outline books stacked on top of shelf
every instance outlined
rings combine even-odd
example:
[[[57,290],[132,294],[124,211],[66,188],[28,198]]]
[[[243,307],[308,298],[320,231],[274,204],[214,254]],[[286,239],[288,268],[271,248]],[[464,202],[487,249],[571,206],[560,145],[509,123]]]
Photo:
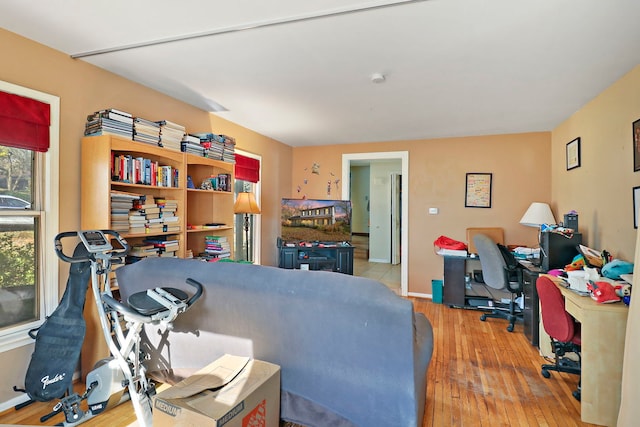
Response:
[[[230,244],[225,236],[217,236],[211,235],[205,237],[205,245],[204,258],[216,258],[220,259],[225,258],[230,258],[231,253],[230,248]]]
[[[236,143],[235,138],[224,135],[220,135],[224,137],[223,153],[222,160],[226,162],[235,163],[235,147]]]
[[[199,138],[199,144],[205,148],[205,156],[212,159],[217,160],[223,160],[225,136],[206,132],[200,133],[194,133],[190,135]]]
[[[133,123],[133,140],[135,141],[157,145],[162,146],[160,142],[160,125],[153,121],[138,117],[135,117]]]
[[[161,238],[155,239],[145,239],[143,243],[153,245],[158,251],[158,256],[163,257],[176,257],[179,249],[179,240],[169,238],[165,239]]]
[[[181,143],[186,132],[186,128],[183,126],[167,120],[157,121],[160,127],[160,145],[166,148],[171,149],[177,151],[181,151]]]
[[[133,206],[134,201],[139,200],[140,195],[138,194],[115,190],[111,190],[110,200],[111,198],[111,229],[120,233],[125,233],[129,232],[129,213]]]
[[[185,134],[181,142],[181,151],[191,154],[196,155],[201,157],[205,155],[205,149],[200,143],[200,139],[197,137],[189,134]]]
[[[84,136],[98,136],[108,134],[124,136],[128,138],[132,138],[133,132],[133,119],[132,114],[111,108],[97,111],[87,116],[87,121],[85,125]]]

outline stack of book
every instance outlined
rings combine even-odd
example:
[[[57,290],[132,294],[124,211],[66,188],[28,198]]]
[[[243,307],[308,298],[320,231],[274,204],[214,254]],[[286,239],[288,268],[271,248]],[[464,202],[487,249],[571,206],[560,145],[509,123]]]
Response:
[[[179,240],[175,239],[168,239],[158,238],[156,239],[145,239],[143,243],[153,245],[158,251],[158,256],[163,257],[177,257],[177,252],[179,249]]]
[[[200,143],[200,139],[194,135],[185,134],[181,142],[181,151],[196,155],[201,157],[205,155],[205,148]]]
[[[178,203],[177,200],[169,199],[162,197],[156,197],[155,202],[160,210],[160,218],[162,219],[163,227],[163,232],[180,232],[179,216],[176,215]]]
[[[132,114],[111,108],[97,111],[87,116],[87,121],[85,125],[84,136],[98,136],[107,134],[123,136],[128,138],[132,138],[133,132],[133,119]]]
[[[135,117],[133,123],[133,140],[135,141],[147,143],[161,146],[160,141],[160,125],[153,121],[138,117]]]
[[[230,245],[226,237],[222,236],[210,236],[205,236],[205,249],[204,253],[206,257],[211,258],[215,258],[220,259],[225,258],[229,258],[231,254]]]
[[[172,122],[167,120],[157,121],[160,127],[160,145],[166,148],[171,149],[177,151],[181,151],[181,143],[186,133],[186,128],[183,126]]]
[[[136,262],[144,258],[151,257],[157,257],[159,252],[157,248],[152,244],[148,244],[136,244],[132,245],[128,254],[126,258],[126,263],[131,263]]]
[[[235,147],[236,143],[235,138],[225,135],[221,135],[224,139],[222,160],[226,162],[235,163]]]
[[[111,198],[111,229],[120,233],[125,233],[129,232],[129,214],[133,206],[134,201],[139,200],[140,196],[139,194],[132,193],[114,190],[111,190],[110,200]]]
[[[162,220],[160,217],[160,209],[155,202],[152,195],[142,195],[138,200],[134,201],[132,209],[129,213],[128,222],[129,220],[129,232],[134,234],[155,233],[161,233],[163,230],[163,225]]]

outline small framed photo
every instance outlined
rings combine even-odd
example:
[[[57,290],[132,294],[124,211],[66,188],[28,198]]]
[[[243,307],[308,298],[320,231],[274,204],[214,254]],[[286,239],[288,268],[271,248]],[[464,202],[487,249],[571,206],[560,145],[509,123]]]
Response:
[[[581,148],[580,146],[581,142],[581,138],[579,137],[566,144],[566,170],[570,170],[581,166],[581,157],[580,152]]]
[[[633,136],[634,168],[634,172],[640,170],[640,118],[639,120],[634,121],[632,126]]]
[[[639,217],[640,211],[640,186],[635,186],[637,187],[633,187],[633,208],[634,228],[637,229],[640,221]]]
[[[484,208],[491,208],[492,175],[491,173],[467,173],[466,176],[465,203],[465,207]]]

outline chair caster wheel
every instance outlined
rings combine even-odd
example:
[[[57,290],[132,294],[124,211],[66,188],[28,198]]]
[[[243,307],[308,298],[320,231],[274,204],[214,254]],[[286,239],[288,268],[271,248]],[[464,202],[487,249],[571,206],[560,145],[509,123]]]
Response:
[[[482,321],[486,321],[486,317],[487,318],[485,314],[483,314],[480,316],[480,320]]]
[[[573,397],[578,401],[581,401],[581,392],[577,390],[572,392]]]
[[[512,324],[508,325],[507,330],[509,332],[513,332],[514,328],[514,325],[510,325]]]
[[[551,376],[551,375],[548,370],[544,369],[541,372],[542,376],[546,378],[550,378]]]

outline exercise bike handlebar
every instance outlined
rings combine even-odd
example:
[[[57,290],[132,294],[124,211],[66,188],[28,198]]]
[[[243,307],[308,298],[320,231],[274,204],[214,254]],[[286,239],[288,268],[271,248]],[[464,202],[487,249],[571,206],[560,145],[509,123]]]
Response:
[[[134,309],[104,293],[101,297],[103,302],[109,307],[134,320],[144,323],[150,323],[161,319],[158,319],[157,315],[144,315]],[[197,281],[190,278],[186,279],[186,283],[197,289],[192,297],[185,303],[187,305],[183,311],[187,310],[202,296],[203,290],[203,285]]]
[[[57,256],[64,261],[70,263],[76,263],[94,260],[94,255],[92,254],[99,252],[96,250],[91,250],[91,248],[87,247],[89,253],[85,256],[70,256],[64,253],[63,250],[62,239],[70,237],[80,237],[80,234],[84,231],[69,231],[59,233],[54,239],[54,246]],[[122,247],[122,249],[115,249],[109,244],[109,251],[110,258],[115,259],[125,256],[129,252],[130,247],[127,241],[117,232],[113,230],[97,230],[101,233],[105,235],[113,236]],[[83,240],[86,247],[87,245]]]

